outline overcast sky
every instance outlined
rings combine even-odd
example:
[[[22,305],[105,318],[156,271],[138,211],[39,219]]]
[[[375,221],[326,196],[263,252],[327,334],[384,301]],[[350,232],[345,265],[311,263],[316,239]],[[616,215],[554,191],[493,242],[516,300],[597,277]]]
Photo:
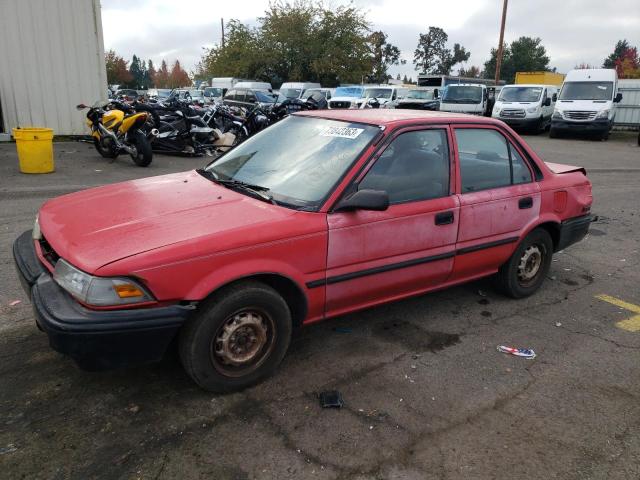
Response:
[[[199,59],[203,48],[220,42],[220,18],[227,20],[234,18],[253,25],[257,17],[262,15],[269,0],[212,1],[208,0],[101,0],[105,50],[113,49],[129,60],[134,53],[157,64],[163,57],[171,64],[177,57],[187,70],[192,70]],[[640,47],[640,0],[510,0],[504,41],[509,42],[521,36],[541,37],[551,59],[550,66],[563,73],[584,62],[598,67],[611,51],[618,39],[626,38],[632,45]],[[465,67],[476,65],[481,67],[488,58],[491,46],[497,46],[502,0],[461,0],[449,1],[357,0],[353,2],[362,8],[374,29],[386,31],[389,41],[400,48],[407,65],[392,67],[391,72],[394,76],[398,73],[417,76],[412,61],[419,34],[427,31],[429,26],[439,26],[449,34],[449,44],[460,43],[472,54]],[[347,2],[331,0],[326,5],[339,5]]]

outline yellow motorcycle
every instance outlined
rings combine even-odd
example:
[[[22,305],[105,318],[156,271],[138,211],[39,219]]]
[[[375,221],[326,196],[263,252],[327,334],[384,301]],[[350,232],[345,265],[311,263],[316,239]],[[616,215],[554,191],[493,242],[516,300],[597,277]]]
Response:
[[[137,166],[146,167],[152,162],[152,148],[149,140],[143,129],[150,115],[146,112],[127,114],[121,110],[114,108],[108,108],[110,104],[106,101],[98,101],[92,107],[82,104],[76,105],[78,110],[90,109],[87,114],[87,124],[90,129],[96,150],[104,157],[114,159],[122,152],[127,152]],[[151,135],[157,135],[157,131],[152,131]]]

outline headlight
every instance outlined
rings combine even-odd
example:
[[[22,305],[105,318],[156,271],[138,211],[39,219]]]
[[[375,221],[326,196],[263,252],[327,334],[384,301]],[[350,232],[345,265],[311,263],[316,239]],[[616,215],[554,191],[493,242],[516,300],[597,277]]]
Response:
[[[74,267],[64,260],[59,259],[56,264],[53,278],[61,287],[84,303],[96,306],[110,306],[125,305],[153,301],[153,297],[138,283],[128,278],[116,278],[96,277],[88,274]]]
[[[563,117],[563,115],[561,111],[557,110],[555,110],[552,116],[552,119],[562,119]]]
[[[537,106],[535,107],[529,108],[526,110],[528,114],[529,113],[536,113],[538,111],[538,107]]]
[[[499,115],[501,110],[500,109],[499,107],[494,107],[493,110],[493,114],[498,115]]]
[[[39,217],[37,214],[34,223],[32,234],[32,238],[35,240],[41,240],[42,236],[39,224]]]
[[[610,113],[610,110],[608,109],[604,109],[606,110],[603,110],[597,114],[596,118],[608,118]]]

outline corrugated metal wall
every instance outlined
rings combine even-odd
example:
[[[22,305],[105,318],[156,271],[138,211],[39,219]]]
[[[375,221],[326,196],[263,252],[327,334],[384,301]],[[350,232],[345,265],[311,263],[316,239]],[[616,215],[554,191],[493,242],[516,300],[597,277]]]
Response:
[[[621,79],[618,83],[618,91],[623,96],[622,100],[617,106],[615,117],[614,124],[620,126],[640,126],[640,79]]]
[[[84,114],[75,110],[75,105],[82,103],[91,104],[100,99],[105,99],[107,88],[101,16],[99,0],[0,0],[0,99],[5,131],[10,132],[12,128],[32,126],[53,128],[55,135],[71,135],[86,134]]]

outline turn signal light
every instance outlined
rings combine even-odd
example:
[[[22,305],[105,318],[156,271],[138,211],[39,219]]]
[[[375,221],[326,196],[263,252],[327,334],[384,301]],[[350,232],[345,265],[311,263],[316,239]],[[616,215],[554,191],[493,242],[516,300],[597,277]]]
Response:
[[[124,298],[143,297],[145,294],[139,288],[134,285],[130,284],[117,284],[113,286],[116,293],[120,298]]]

